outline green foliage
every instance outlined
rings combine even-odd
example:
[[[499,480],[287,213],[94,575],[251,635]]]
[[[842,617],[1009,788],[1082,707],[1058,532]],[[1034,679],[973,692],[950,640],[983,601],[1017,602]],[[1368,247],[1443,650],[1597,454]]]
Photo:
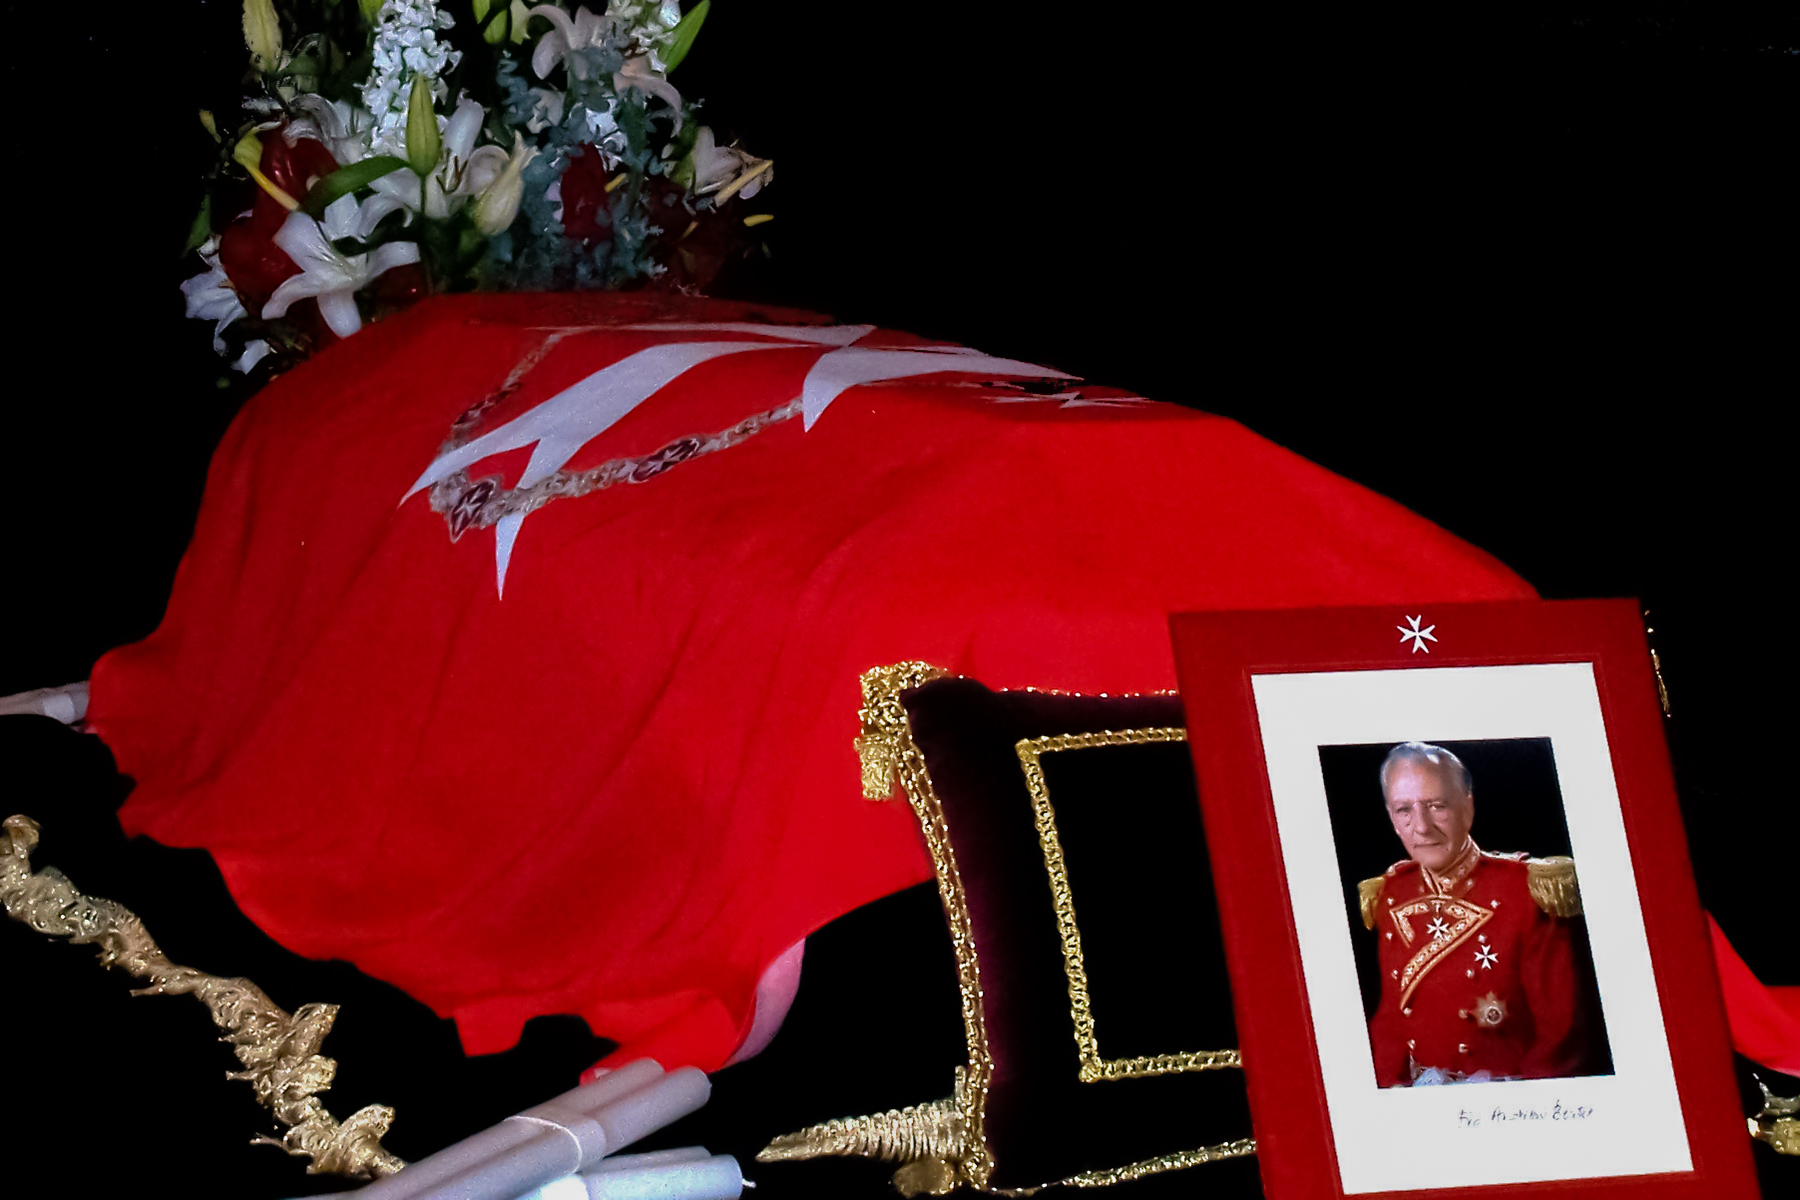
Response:
[[[686,57],[710,9],[710,0],[700,0],[699,4],[685,14],[672,32],[672,40],[663,54],[666,72],[671,73]]]
[[[209,192],[202,197],[201,203],[191,225],[184,247],[184,252],[193,251],[202,245],[212,234],[212,198]]]
[[[370,157],[339,169],[314,184],[302,202],[302,211],[316,217],[334,201],[368,186],[377,179],[408,166],[406,161],[394,156],[381,155]]]

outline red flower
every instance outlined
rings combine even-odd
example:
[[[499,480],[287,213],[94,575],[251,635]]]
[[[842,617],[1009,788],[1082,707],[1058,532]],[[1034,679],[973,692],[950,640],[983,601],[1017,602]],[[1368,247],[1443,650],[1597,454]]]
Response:
[[[222,268],[253,314],[258,313],[279,285],[301,269],[271,240],[289,215],[287,209],[259,186],[250,213],[229,225],[220,236],[220,259]],[[290,146],[280,131],[268,131],[263,137],[260,171],[295,200],[303,199],[313,182],[335,171],[338,165],[323,143],[311,138],[299,138]]]
[[[610,240],[612,233],[612,219],[609,196],[606,190],[607,178],[606,168],[596,147],[589,145],[566,168],[561,178],[562,225],[567,236],[585,242]]]

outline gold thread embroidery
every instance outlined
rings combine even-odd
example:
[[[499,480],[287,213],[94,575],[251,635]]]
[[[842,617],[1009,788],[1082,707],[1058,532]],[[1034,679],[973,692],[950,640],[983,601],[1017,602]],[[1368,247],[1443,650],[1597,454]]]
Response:
[[[204,1003],[245,1069],[227,1073],[227,1078],[251,1082],[258,1100],[287,1128],[281,1138],[253,1137],[252,1144],[278,1145],[294,1156],[310,1158],[306,1171],[372,1179],[398,1172],[406,1164],[379,1144],[394,1117],[393,1108],[369,1104],[339,1124],[315,1094],[330,1087],[336,1062],[317,1053],[338,1012],[336,1004],[305,1004],[290,1016],[247,979],[217,977],[172,963],[151,938],[136,915],[112,900],[86,896],[54,867],[32,872],[29,857],[39,838],[39,825],[26,816],[14,815],[4,820],[0,848],[0,901],[11,916],[43,934],[68,938],[72,944],[99,944],[102,966],[117,966],[150,983],[134,995],[192,993]]]
[[[1019,740],[1015,747],[1029,792],[1052,895],[1068,981],[1071,1014],[1080,1062],[1078,1077],[1082,1083],[1242,1066],[1236,1049],[1186,1052],[1108,1060],[1100,1056],[1080,933],[1054,813],[1042,767],[1042,754],[1078,749],[1186,741],[1185,730],[1178,727],[1155,727],[1084,734],[1065,734]]]
[[[1427,912],[1439,917],[1448,917],[1456,924],[1447,926],[1443,936],[1435,936],[1408,962],[1399,979],[1401,991],[1400,1006],[1405,1009],[1413,992],[1426,975],[1446,956],[1495,915],[1487,909],[1446,896],[1430,895],[1393,909],[1396,923],[1405,926],[1402,918]]]

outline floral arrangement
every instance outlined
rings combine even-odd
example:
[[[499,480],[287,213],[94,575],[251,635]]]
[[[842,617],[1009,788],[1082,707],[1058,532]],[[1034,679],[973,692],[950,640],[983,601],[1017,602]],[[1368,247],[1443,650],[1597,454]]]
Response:
[[[251,67],[242,123],[228,133],[204,110],[200,121],[221,147],[187,243],[206,268],[182,284],[189,316],[215,322],[214,349],[240,370],[279,369],[418,297],[438,292],[652,286],[698,291],[771,215],[738,211],[772,179],[772,163],[719,141],[668,79],[694,44],[711,0],[682,12],[679,0],[604,0],[604,11],[503,0],[289,0],[285,14],[270,0],[243,0],[243,29]]]

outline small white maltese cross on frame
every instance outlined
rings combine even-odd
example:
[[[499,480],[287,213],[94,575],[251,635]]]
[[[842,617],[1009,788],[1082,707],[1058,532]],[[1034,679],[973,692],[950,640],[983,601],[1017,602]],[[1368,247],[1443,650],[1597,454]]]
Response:
[[[1404,618],[1410,627],[1402,626],[1395,627],[1401,635],[1401,643],[1412,642],[1411,652],[1416,653],[1422,650],[1429,654],[1430,649],[1425,642],[1438,642],[1433,633],[1435,624],[1420,628],[1423,617],[1422,613],[1420,616],[1409,616]]]

